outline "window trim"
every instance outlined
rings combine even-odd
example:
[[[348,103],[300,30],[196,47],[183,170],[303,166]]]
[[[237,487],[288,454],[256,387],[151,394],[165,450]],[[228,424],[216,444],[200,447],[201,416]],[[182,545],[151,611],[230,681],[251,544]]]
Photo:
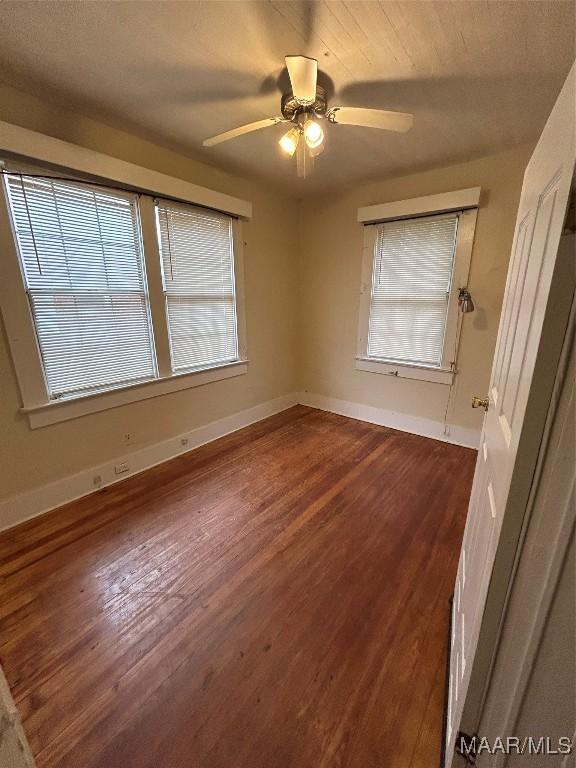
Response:
[[[388,210],[396,212],[404,211],[404,215],[376,220],[365,218],[359,315],[355,368],[362,371],[404,378],[421,380],[448,385],[452,384],[454,378],[460,330],[462,319],[457,300],[459,289],[468,285],[470,266],[478,207],[466,207],[474,198],[479,201],[480,187],[473,190],[463,190],[445,195],[438,195],[359,209],[359,221],[362,211],[377,210],[383,215]],[[430,366],[387,359],[370,357],[367,352],[374,253],[378,225],[384,221],[405,218],[433,217],[437,214],[459,213],[459,219],[446,321],[442,359],[440,366]],[[451,207],[447,211],[448,200]],[[433,209],[440,206],[440,210]]]
[[[0,261],[0,304],[10,351],[21,397],[21,412],[26,414],[32,429],[67,420],[137,401],[242,375],[248,372],[244,291],[244,245],[242,235],[242,221],[232,217],[238,346],[238,359],[177,373],[172,372],[159,249],[156,235],[155,202],[157,195],[139,194],[138,204],[153,340],[156,351],[157,378],[59,400],[50,399],[33,317],[27,294],[18,252],[17,238],[10,213],[5,180],[1,177],[0,182]],[[16,172],[33,172],[29,165],[10,163],[10,170]]]
[[[116,407],[231,378],[248,373],[248,360],[239,360],[230,363],[178,374],[173,374],[165,378],[159,378],[136,384],[64,400],[55,400],[48,403],[27,407],[23,407],[19,410],[27,415],[32,429],[106,410]]]
[[[381,223],[388,220],[394,220],[466,210],[472,208],[478,208],[481,194],[481,187],[474,187],[464,189],[405,200],[367,206],[359,208],[357,220],[364,224]]]
[[[0,120],[0,153],[30,162],[44,164],[49,168],[75,172],[79,177],[111,184],[129,190],[213,209],[229,215],[245,219],[252,218],[252,203],[248,201],[116,158],[109,155]]]

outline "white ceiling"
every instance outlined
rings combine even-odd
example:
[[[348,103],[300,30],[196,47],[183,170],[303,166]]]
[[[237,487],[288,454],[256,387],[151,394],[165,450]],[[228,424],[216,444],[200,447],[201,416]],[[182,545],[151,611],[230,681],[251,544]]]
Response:
[[[118,2],[0,2],[0,79],[114,126],[126,128],[216,166],[268,180],[300,196],[347,185],[364,179],[390,176],[488,154],[537,137],[574,58],[575,2],[460,0],[448,2],[270,1]],[[414,112],[416,126],[406,135],[342,126],[329,126],[326,151],[316,162],[315,174],[303,181],[296,178],[295,160],[282,155],[276,143],[284,128],[278,125],[209,149],[201,147],[202,138],[263,117],[278,115],[284,54],[306,54],[319,59],[320,79],[333,92],[330,105],[363,106]]]

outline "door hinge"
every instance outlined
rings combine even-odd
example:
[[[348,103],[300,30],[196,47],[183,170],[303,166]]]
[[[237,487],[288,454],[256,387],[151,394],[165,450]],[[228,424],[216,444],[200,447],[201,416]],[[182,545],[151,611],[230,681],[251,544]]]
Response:
[[[465,760],[467,765],[474,766],[476,765],[478,738],[477,734],[472,735],[459,731],[456,738],[455,749],[456,754],[462,756]]]

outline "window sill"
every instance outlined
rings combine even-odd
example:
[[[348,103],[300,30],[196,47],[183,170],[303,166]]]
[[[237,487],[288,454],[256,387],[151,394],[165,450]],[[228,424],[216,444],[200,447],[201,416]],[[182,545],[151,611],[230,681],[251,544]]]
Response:
[[[400,363],[364,357],[357,357],[356,362],[355,369],[369,372],[402,378],[421,380],[448,385],[452,384],[454,373],[451,368],[443,368],[421,365]]]
[[[248,360],[240,360],[209,368],[182,373],[133,385],[70,399],[59,400],[36,406],[21,408],[21,412],[27,414],[31,429],[38,428],[127,404],[242,375],[248,372]]]

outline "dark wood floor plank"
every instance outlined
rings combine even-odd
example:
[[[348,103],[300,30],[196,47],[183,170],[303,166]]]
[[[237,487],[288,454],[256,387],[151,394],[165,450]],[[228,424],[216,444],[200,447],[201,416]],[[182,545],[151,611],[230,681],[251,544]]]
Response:
[[[151,768],[161,764],[176,768],[289,768],[419,768],[439,745],[448,597],[453,584],[475,458],[473,451],[298,406],[0,535],[0,655],[40,767]]]
[[[166,569],[162,570],[163,591],[169,590],[173,592],[181,593],[184,589],[195,589],[195,583],[207,582],[207,575],[203,566],[208,556],[213,566],[217,563],[219,559],[225,561],[221,570],[225,568],[228,558],[226,557],[222,558],[222,551],[213,554],[206,552],[203,546],[206,542],[202,542],[195,538],[191,541],[194,547],[193,559],[193,563],[183,564],[178,565],[178,560],[173,557],[168,549],[171,571],[176,571],[176,574],[181,576],[180,583],[176,584],[169,579],[169,575]],[[86,611],[86,598],[79,604],[79,608],[77,608],[78,603],[70,603],[72,597],[68,591],[62,589],[62,584],[58,584],[58,589],[53,591],[52,594],[43,594],[41,595],[44,606],[48,600],[56,600],[56,605],[51,605],[51,609],[56,609],[62,604],[63,596],[67,596],[68,602],[64,620],[57,629],[62,636],[63,640],[68,634],[68,619],[70,619],[73,627],[81,616],[78,615],[78,611]],[[122,597],[125,590],[136,588],[140,592],[154,586],[154,580],[158,580],[158,569],[153,567],[154,561],[148,564],[142,563],[141,565],[138,559],[135,563],[131,557],[131,553],[127,553],[130,555],[129,561],[133,572],[143,572],[142,579],[146,578],[147,583],[143,585],[142,580],[136,586],[131,582],[125,581],[122,585],[122,591],[119,596]],[[243,530],[241,542],[247,539],[251,547],[257,547],[259,539],[256,534],[261,534],[262,530],[258,530],[250,532],[249,526],[245,524],[244,528],[248,528],[247,532]],[[190,578],[188,578],[188,585],[181,582],[189,572],[192,564],[202,568],[204,572],[192,578],[192,585],[190,585]],[[217,546],[219,550],[223,550],[228,543],[229,539],[229,531],[225,531],[218,537],[212,536],[211,539],[217,540]],[[171,544],[171,548],[178,547],[182,548],[186,557],[190,558],[188,551],[183,547],[181,539],[175,538]],[[40,659],[33,649],[29,647],[28,651],[32,661],[36,663],[40,661],[44,662],[47,660],[45,656]],[[116,605],[111,607],[107,602],[105,608],[108,610],[115,610],[118,603],[118,594],[114,594],[113,598],[115,601]],[[231,530],[233,521],[230,515],[224,515],[227,528]],[[261,499],[266,499],[265,489],[262,487],[260,497],[257,492],[255,499],[260,503]],[[25,658],[26,650],[23,648],[17,655],[21,664]],[[17,633],[11,633],[14,635],[11,640],[13,648],[18,639]],[[150,553],[150,538],[146,542],[146,553]],[[253,520],[249,521],[250,525],[259,524],[256,516]],[[270,513],[272,509],[270,503],[267,509],[268,517],[271,517]],[[291,469],[296,473],[297,468],[294,464]],[[27,643],[26,637],[24,634],[22,642]],[[282,504],[285,504],[285,496],[282,496]],[[212,525],[211,533],[217,533]],[[104,615],[103,620],[106,624],[106,616]],[[175,559],[178,567],[174,567]],[[260,524],[259,529],[265,528]],[[242,544],[242,547],[246,550],[246,546]],[[69,570],[73,569],[73,565],[71,565]],[[297,458],[295,455],[294,459],[296,463]],[[316,477],[317,483],[320,478]],[[95,615],[91,614],[90,618]],[[78,632],[73,635],[77,636]],[[307,465],[309,468],[309,461]]]

